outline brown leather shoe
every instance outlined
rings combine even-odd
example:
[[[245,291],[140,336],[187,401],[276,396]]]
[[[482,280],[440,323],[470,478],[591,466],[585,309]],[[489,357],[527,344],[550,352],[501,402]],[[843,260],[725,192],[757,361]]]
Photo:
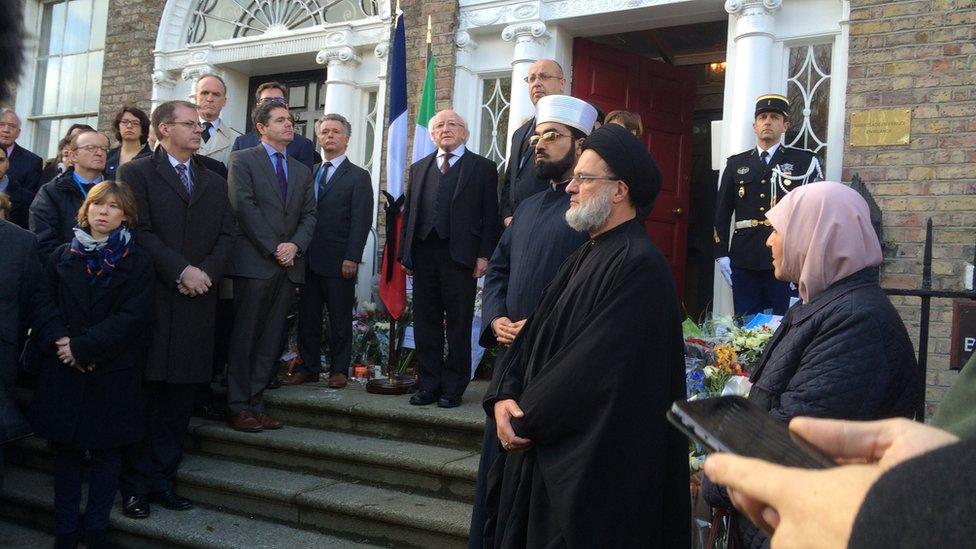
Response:
[[[331,375],[329,379],[329,388],[338,389],[345,388],[347,385],[347,376],[341,373],[337,373]]]
[[[272,430],[283,428],[284,424],[283,422],[275,419],[268,415],[264,413],[259,413],[252,416],[261,424],[259,425],[265,429]]]
[[[283,378],[282,383],[284,385],[300,385],[306,383],[315,383],[320,381],[320,374],[317,373],[313,374],[300,370],[288,374]]]
[[[230,416],[228,422],[233,429],[244,432],[261,432],[263,429],[262,423],[248,410],[242,410]]]

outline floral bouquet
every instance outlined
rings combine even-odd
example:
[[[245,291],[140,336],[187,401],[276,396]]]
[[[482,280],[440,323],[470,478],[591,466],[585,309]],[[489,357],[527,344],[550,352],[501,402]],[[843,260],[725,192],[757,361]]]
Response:
[[[758,360],[773,334],[772,329],[766,325],[748,328],[737,325],[732,319],[719,317],[699,325],[689,318],[682,325],[685,338],[685,358],[687,393],[690,400],[733,394],[747,397],[751,386],[748,376],[750,367]],[[693,443],[689,461],[693,472],[699,470],[704,459],[704,452]]]

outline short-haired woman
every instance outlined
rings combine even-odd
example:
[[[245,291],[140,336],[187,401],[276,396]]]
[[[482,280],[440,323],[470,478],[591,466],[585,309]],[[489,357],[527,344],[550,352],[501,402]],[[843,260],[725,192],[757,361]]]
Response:
[[[616,110],[609,113],[606,118],[606,124],[614,123],[624,127],[637,137],[640,138],[643,133],[643,126],[641,116],[633,112],[621,110]]]
[[[152,151],[148,144],[150,118],[140,109],[130,106],[124,106],[117,114],[113,122],[113,127],[115,138],[119,142],[119,146],[110,150],[107,155],[104,175],[106,179],[114,179],[118,168],[130,160],[150,155]]]
[[[55,450],[55,505],[56,547],[77,547],[80,532],[78,514],[81,498],[83,456],[89,452],[91,461],[88,498],[84,516],[84,537],[87,547],[103,547],[110,512],[119,483],[121,448],[138,440],[143,432],[141,384],[152,322],[154,275],[150,258],[136,247],[128,230],[136,220],[135,201],[129,188],[121,182],[105,181],[92,188],[79,210],[74,240],[57,248],[49,259],[36,297],[34,326],[42,356],[37,389],[29,414],[35,433],[48,441]]]

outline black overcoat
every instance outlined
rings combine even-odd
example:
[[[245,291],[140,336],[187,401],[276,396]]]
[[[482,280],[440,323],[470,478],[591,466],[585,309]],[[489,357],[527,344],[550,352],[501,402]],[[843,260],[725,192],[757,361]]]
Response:
[[[46,263],[44,274],[34,299],[34,327],[41,355],[41,365],[37,387],[29,412],[29,417],[36,434],[50,441],[80,449],[97,449],[121,447],[139,440],[143,432],[141,381],[151,334],[153,314],[153,274],[151,260],[133,243],[129,255],[118,263],[108,287],[89,285],[84,269],[84,260],[71,255],[67,243],[56,249]],[[83,373],[60,362],[56,353],[55,341],[63,336],[71,338],[71,350],[79,364],[96,366],[93,372]]]
[[[119,168],[119,178],[130,185],[136,198],[139,217],[135,230],[136,240],[151,258],[156,272],[155,312],[156,318],[155,333],[146,369],[146,380],[174,383],[194,383],[210,381],[212,372],[217,285],[229,263],[234,243],[235,225],[225,180],[205,167],[195,156],[191,163],[193,193],[189,195],[169,161],[165,150],[160,145],[152,156],[132,160]],[[177,290],[177,281],[184,269],[190,265],[200,268],[209,275],[213,285],[207,293],[193,297],[184,296]]]
[[[615,547],[686,548],[690,545],[690,502],[687,440],[667,423],[665,415],[672,402],[685,396],[683,348],[676,291],[667,262],[638,221],[629,221],[587,242],[567,258],[494,375],[483,405],[489,414],[498,400],[515,399],[525,415],[512,423],[517,435],[532,440],[534,446],[523,452],[501,454],[489,478],[487,545],[506,548],[532,546],[554,541],[549,533],[570,548]],[[548,539],[541,539],[532,532],[542,532]]]

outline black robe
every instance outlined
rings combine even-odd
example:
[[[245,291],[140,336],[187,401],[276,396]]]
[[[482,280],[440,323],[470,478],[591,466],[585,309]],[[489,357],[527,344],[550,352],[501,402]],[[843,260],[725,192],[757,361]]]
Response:
[[[665,413],[673,401],[685,397],[683,347],[675,285],[663,254],[651,243],[640,223],[631,220],[581,245],[564,263],[504,361],[498,366],[483,405],[490,415],[497,401],[514,398],[526,415],[512,423],[517,434],[534,442],[526,452],[503,453],[494,465],[489,479],[487,547],[688,547],[690,543],[690,503],[687,441],[667,423]]]

